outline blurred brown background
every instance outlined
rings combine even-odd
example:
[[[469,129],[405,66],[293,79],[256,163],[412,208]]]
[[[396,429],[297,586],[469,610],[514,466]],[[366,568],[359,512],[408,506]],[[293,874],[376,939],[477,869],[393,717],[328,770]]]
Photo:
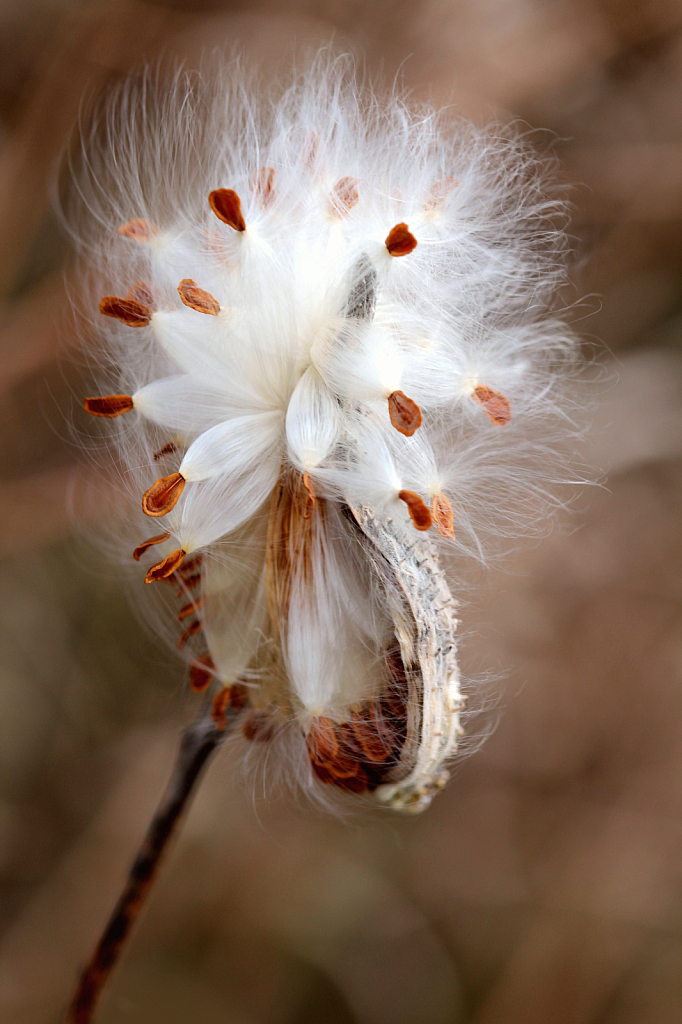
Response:
[[[347,1024],[677,1024],[682,1018],[682,610],[680,501],[682,489],[682,5],[678,0],[259,0],[249,3],[4,0],[0,9],[0,429],[0,892],[0,1020],[5,1024],[56,1022],[77,970],[103,924],[170,769],[179,730],[194,708],[183,689],[180,666],[135,622],[123,588],[71,532],[68,508],[80,469],[68,422],[79,423],[80,370],[69,355],[68,250],[51,212],[48,183],[84,92],[95,94],[141,59],[177,53],[195,61],[203,48],[240,41],[253,61],[269,66],[293,47],[330,39],[364,51],[370,68],[389,80],[399,69],[417,96],[450,102],[476,120],[519,118],[554,133],[565,179],[574,183],[574,295],[589,297],[573,318],[586,340],[600,339],[608,368],[589,459],[609,473],[608,489],[590,489],[567,528],[510,558],[505,572],[479,573],[464,606],[464,669],[474,677],[506,675],[481,691],[498,708],[472,726],[496,729],[481,749],[459,765],[448,788],[421,819],[376,818],[343,823],[248,792],[227,755],[212,766],[131,949],[102,1006],[101,1024]]]

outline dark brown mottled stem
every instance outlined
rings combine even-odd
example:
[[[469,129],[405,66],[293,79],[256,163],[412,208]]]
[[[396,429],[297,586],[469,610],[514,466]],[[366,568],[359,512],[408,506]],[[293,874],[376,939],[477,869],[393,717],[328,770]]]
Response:
[[[172,776],[127,878],[124,888],[93,954],[82,974],[72,1002],[65,1018],[65,1024],[89,1024],[92,1020],[100,997],[109,977],[121,956],[135,924],[146,903],[155,880],[164,854],[183,814],[188,805],[199,779],[210,758],[220,745],[230,728],[218,729],[210,717],[203,715],[184,730]]]

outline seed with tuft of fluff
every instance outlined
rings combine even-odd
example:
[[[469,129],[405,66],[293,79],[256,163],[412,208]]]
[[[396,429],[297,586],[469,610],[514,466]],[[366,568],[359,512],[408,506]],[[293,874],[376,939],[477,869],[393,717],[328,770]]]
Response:
[[[460,726],[454,607],[448,575],[456,557],[481,556],[487,530],[506,537],[545,522],[563,449],[571,449],[564,380],[572,373],[575,340],[550,309],[565,246],[560,203],[548,198],[543,166],[524,141],[506,129],[480,130],[433,110],[413,110],[397,95],[382,101],[358,88],[348,63],[323,56],[278,96],[261,101],[233,67],[215,82],[179,76],[166,93],[148,77],[125,85],[104,113],[107,130],[93,132],[78,186],[89,221],[81,240],[89,263],[102,266],[98,326],[108,340],[107,366],[119,368],[84,406],[110,432],[135,493],[128,547],[169,604],[176,592],[175,625],[195,693],[213,689],[213,720],[221,727],[244,708],[242,735],[251,742],[281,748],[308,789],[373,795],[392,806],[420,810],[444,782],[444,762],[456,747]],[[164,519],[165,531],[145,539],[139,499],[145,516]]]

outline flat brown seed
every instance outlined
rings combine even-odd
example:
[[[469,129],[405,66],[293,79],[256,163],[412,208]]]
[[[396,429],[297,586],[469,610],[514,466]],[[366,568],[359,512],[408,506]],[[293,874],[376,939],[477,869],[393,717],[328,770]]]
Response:
[[[397,390],[391,393],[388,398],[388,404],[390,420],[393,427],[405,436],[412,436],[422,423],[422,414],[418,405],[401,391]]]
[[[333,211],[342,216],[348,214],[353,207],[358,203],[359,199],[358,179],[350,176],[345,176],[338,181],[331,190],[330,197],[330,204]]]
[[[192,661],[190,665],[190,688],[195,692],[200,693],[205,691],[211,683],[215,674],[215,666],[209,653]]]
[[[315,763],[326,765],[333,761],[338,753],[338,744],[333,724],[328,718],[320,716],[313,720],[306,738],[306,743],[311,760]]]
[[[182,584],[179,593],[180,594],[186,590],[193,590],[201,581],[201,573],[197,573],[187,576],[181,576]]]
[[[253,182],[253,189],[257,197],[259,204],[262,209],[266,209],[272,202],[275,198],[274,188],[275,170],[270,167],[263,167],[254,173]]]
[[[219,219],[239,232],[244,232],[246,228],[239,197],[234,190],[221,188],[210,192],[209,197],[209,203],[213,211]]]
[[[178,451],[178,446],[173,442],[169,442],[153,455],[153,458],[155,462],[160,460],[165,457]]]
[[[375,721],[367,716],[356,713],[352,717],[351,724],[355,740],[359,745],[368,761],[380,763],[386,761],[391,755],[393,751],[393,742],[387,742],[386,737],[378,732]]]
[[[201,313],[217,316],[220,310],[220,304],[211,294],[201,288],[191,279],[183,279],[180,283],[177,290],[183,303],[187,306]]]
[[[146,220],[141,218],[134,218],[125,223],[118,228],[118,234],[125,236],[139,242],[146,242],[150,241],[152,237],[158,234],[158,229]]]
[[[443,208],[451,191],[459,185],[459,181],[453,176],[447,176],[434,183],[424,204],[426,210],[437,211]]]
[[[454,539],[454,513],[449,500],[442,492],[434,496],[432,504],[432,515],[439,532],[442,536]]]
[[[177,649],[181,651],[190,636],[192,637],[201,630],[202,624],[198,621],[186,627],[186,630],[181,635],[177,643]]]
[[[277,724],[271,713],[265,709],[254,709],[247,714],[242,726],[242,732],[246,739],[256,742],[267,742],[272,739],[276,731]]]
[[[161,543],[170,538],[170,532],[166,532],[152,537],[143,542],[134,549],[133,554],[133,558],[137,561],[139,561],[142,555],[146,553],[151,547]]]
[[[479,386],[474,389],[473,396],[476,401],[483,406],[484,410],[491,421],[497,425],[504,425],[510,421],[511,417],[511,406],[509,400],[502,394],[484,386]]]
[[[184,489],[186,481],[180,473],[176,472],[160,479],[143,494],[142,507],[145,514],[152,517],[161,517],[167,514],[174,508]]]
[[[131,327],[144,327],[150,323],[152,312],[149,306],[144,303],[135,300],[113,296],[107,296],[101,299],[99,306],[100,312],[105,315],[117,319]]]
[[[172,575],[179,568],[187,553],[182,549],[177,549],[163,560],[150,568],[145,578],[145,583],[149,584],[164,579]]]
[[[195,600],[189,602],[182,606],[178,612],[177,617],[178,621],[182,621],[186,618],[193,614],[198,613],[202,605],[202,598],[199,597]]]
[[[219,730],[225,729],[228,723],[227,719],[226,712],[230,705],[231,692],[229,687],[226,687],[217,693],[213,700],[211,713],[211,717],[214,723]]]
[[[126,295],[126,299],[138,302],[142,304],[147,305],[150,309],[154,309],[156,305],[154,297],[150,286],[147,282],[139,281],[132,285]]]
[[[86,411],[92,415],[102,417],[113,418],[133,410],[133,397],[126,395],[116,394],[101,397],[87,398],[84,401],[84,407]]]
[[[426,531],[432,526],[432,517],[430,511],[422,499],[414,492],[407,490],[401,490],[398,495],[399,499],[406,503],[411,518],[416,529],[420,531]]]
[[[385,241],[386,248],[391,256],[400,257],[411,253],[416,247],[418,243],[414,235],[410,232],[406,223],[402,222],[395,225],[389,233]]]
[[[305,510],[302,517],[306,520],[310,519],[314,509],[316,500],[314,487],[313,486],[309,475],[306,471],[302,477],[302,481],[307,494]]]

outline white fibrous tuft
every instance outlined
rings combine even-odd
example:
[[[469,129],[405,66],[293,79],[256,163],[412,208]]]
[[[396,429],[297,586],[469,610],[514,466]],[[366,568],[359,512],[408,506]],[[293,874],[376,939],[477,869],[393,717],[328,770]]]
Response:
[[[510,537],[545,525],[560,483],[569,483],[576,412],[567,387],[575,368],[575,339],[550,308],[564,272],[564,207],[547,189],[545,165],[514,130],[497,126],[483,130],[391,95],[385,102],[358,87],[350,60],[322,55],[292,83],[265,95],[234,64],[218,76],[177,74],[168,86],[146,73],[128,82],[99,109],[72,169],[76,201],[67,214],[90,278],[88,316],[104,342],[102,394],[84,402],[110,439],[120,471],[120,517],[127,523],[124,556],[179,621],[178,646],[189,662],[193,690],[212,692],[215,722],[238,710],[246,744],[282,753],[289,773],[312,792],[367,794],[392,807],[419,811],[442,785],[461,730],[455,606],[447,576],[460,559],[483,556],[490,535]]]

